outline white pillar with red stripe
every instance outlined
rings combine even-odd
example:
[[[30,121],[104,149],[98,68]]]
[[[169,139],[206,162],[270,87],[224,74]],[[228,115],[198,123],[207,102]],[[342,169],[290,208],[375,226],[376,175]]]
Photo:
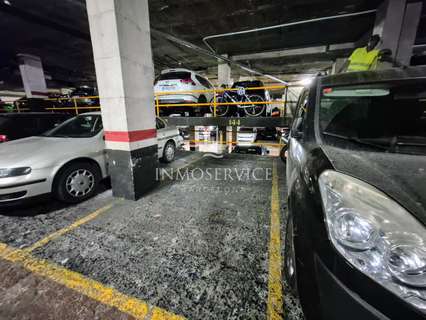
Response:
[[[158,163],[158,156],[153,88],[154,76],[151,47],[148,0],[86,0],[93,50],[105,135],[105,140],[109,158],[109,165],[114,196],[137,200],[145,192],[152,188],[155,182],[155,173]]]

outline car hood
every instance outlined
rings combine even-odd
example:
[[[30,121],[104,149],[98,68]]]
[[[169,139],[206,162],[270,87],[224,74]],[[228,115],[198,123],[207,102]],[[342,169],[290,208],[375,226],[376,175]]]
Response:
[[[374,186],[388,195],[404,207],[426,225],[426,156],[391,153],[359,151],[344,149],[328,146],[322,146],[323,150],[337,171],[350,175],[366,182]]]
[[[68,154],[77,152],[81,147],[85,145],[85,139],[61,138],[36,136],[7,142],[0,145],[0,168],[14,167],[29,166],[36,169],[48,166],[60,157],[64,157]]]

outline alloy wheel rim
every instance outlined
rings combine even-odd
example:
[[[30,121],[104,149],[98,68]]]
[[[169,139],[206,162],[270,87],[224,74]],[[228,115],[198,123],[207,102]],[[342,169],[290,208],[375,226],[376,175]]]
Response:
[[[172,160],[174,156],[174,150],[173,146],[169,145],[168,145],[166,149],[166,157],[168,161]]]
[[[74,197],[82,197],[88,194],[92,191],[95,184],[95,178],[93,174],[89,170],[83,169],[79,169],[74,171],[67,177],[66,182],[66,189],[69,194]]]

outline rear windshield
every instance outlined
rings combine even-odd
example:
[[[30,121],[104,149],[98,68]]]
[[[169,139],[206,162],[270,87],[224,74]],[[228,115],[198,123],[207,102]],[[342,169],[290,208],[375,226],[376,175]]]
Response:
[[[158,81],[165,80],[176,80],[187,79],[191,78],[191,73],[187,72],[171,72],[162,74],[158,77]]]
[[[254,131],[254,129],[252,128],[241,128],[240,127],[239,132],[249,133],[253,133]]]
[[[328,87],[323,87],[320,106],[320,128],[327,141],[341,140],[345,139],[353,141],[360,145],[364,143],[373,147],[379,145],[385,151],[404,153],[424,153],[426,149],[426,81],[422,80],[407,80],[367,85]]]

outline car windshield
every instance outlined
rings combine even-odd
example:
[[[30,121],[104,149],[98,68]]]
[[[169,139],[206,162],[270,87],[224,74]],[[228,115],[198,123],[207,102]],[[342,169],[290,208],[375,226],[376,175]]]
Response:
[[[326,87],[322,88],[319,117],[321,133],[327,143],[340,145],[349,141],[363,148],[374,149],[378,151],[414,154],[426,154],[426,81],[413,81],[407,80],[368,85]]]
[[[183,72],[170,72],[162,74],[159,76],[158,81],[165,80],[175,80],[191,78],[191,73],[182,71]]]
[[[57,137],[78,138],[82,138],[93,137],[102,130],[102,120],[100,115],[80,115],[67,121],[55,128],[49,131],[42,135],[48,137]]]

